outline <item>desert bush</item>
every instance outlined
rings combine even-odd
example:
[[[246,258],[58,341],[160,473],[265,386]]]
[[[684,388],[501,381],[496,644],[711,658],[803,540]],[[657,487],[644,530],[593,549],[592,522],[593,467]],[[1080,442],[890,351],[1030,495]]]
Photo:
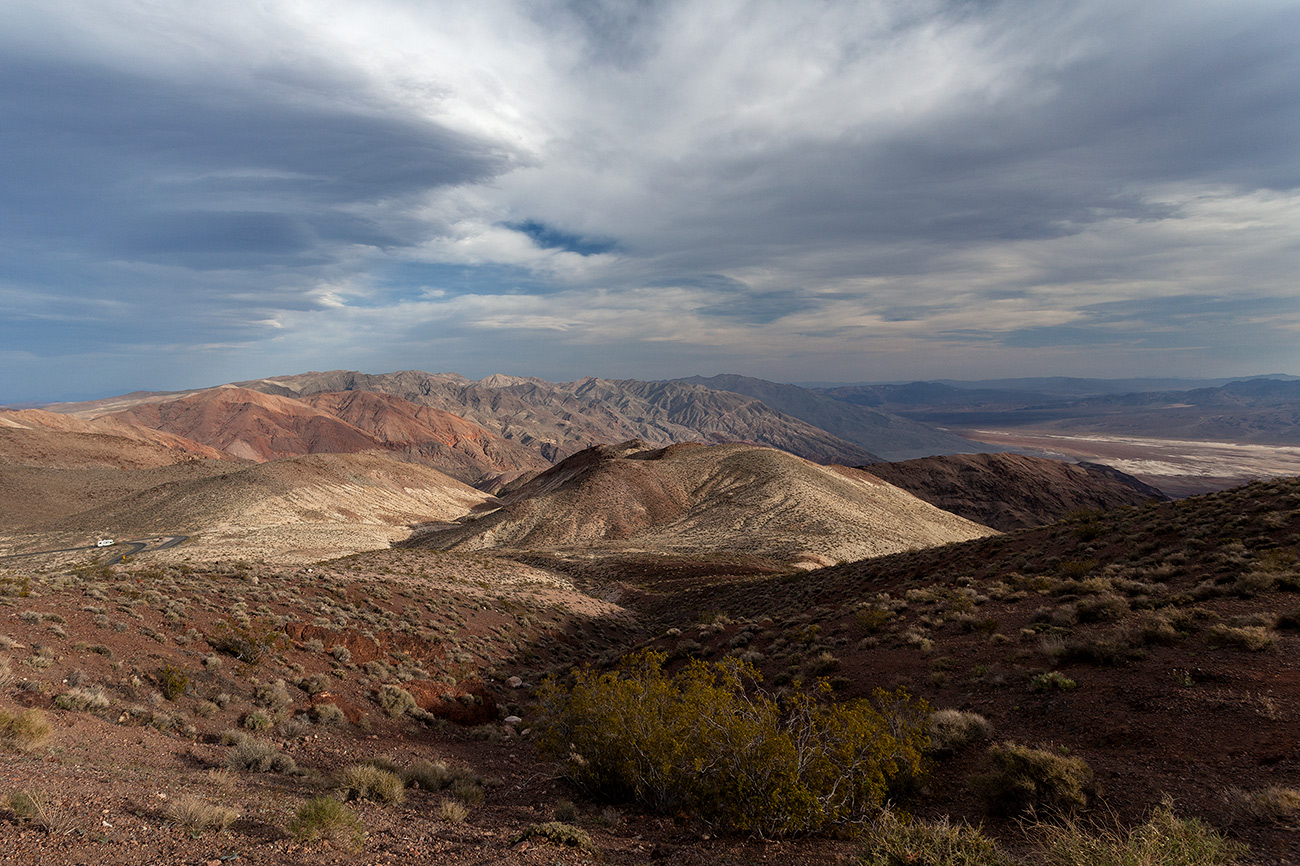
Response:
[[[861,862],[864,866],[911,866],[916,863],[925,866],[1015,866],[1016,861],[1001,851],[993,840],[983,835],[979,829],[963,823],[953,824],[946,817],[934,822],[913,821],[890,810],[884,810],[868,829],[865,852]]]
[[[247,729],[256,732],[263,732],[268,730],[274,725],[274,721],[270,715],[263,711],[259,710],[255,710],[248,713],[244,718],[242,724]]]
[[[824,684],[817,695],[797,694],[780,701],[754,688],[760,677],[754,668],[733,657],[715,663],[692,661],[676,677],[664,673],[662,653],[642,652],[627,658],[620,673],[579,672],[571,689],[549,680],[541,689],[541,747],[566,758],[565,771],[581,787],[607,797],[636,800],[661,813],[689,812],[730,831],[782,836],[858,825],[880,805],[892,780],[922,771],[929,719],[927,705],[903,693],[878,690],[872,701],[822,703],[831,690]]]
[[[18,751],[31,751],[45,744],[51,735],[52,728],[44,713],[36,709],[29,709],[18,713],[6,710],[0,710],[0,747]]]
[[[395,685],[383,685],[378,689],[377,697],[381,706],[390,717],[397,718],[404,716],[418,708],[417,701],[411,693]]]
[[[457,778],[456,774],[441,762],[430,762],[420,758],[409,767],[399,773],[405,785],[428,791],[436,791],[448,786]]]
[[[1093,772],[1084,760],[1009,742],[989,747],[982,770],[972,780],[973,786],[984,798],[993,812],[1008,815],[1043,812],[1053,815],[1068,814],[1086,805]]]
[[[164,698],[173,702],[183,695],[188,685],[189,679],[182,669],[167,664],[157,672],[157,681]]]
[[[1046,671],[1032,676],[1029,681],[1031,691],[1068,691],[1077,687],[1076,681],[1058,671]]]
[[[285,681],[280,678],[272,682],[260,685],[254,689],[253,699],[255,704],[266,708],[277,715],[292,703],[292,698],[288,691]]]
[[[346,799],[364,799],[386,804],[400,803],[405,797],[405,787],[402,780],[393,772],[370,763],[349,765],[338,776],[338,786],[344,793]]]
[[[558,844],[577,848],[593,855],[597,850],[589,835],[584,830],[562,822],[553,821],[529,825],[510,840],[512,845],[529,839],[542,838]]]
[[[448,788],[448,792],[453,799],[468,807],[480,805],[485,797],[485,793],[482,780],[472,776],[467,776],[453,780]]]
[[[1071,819],[1056,825],[1039,824],[1031,829],[1030,837],[1036,850],[1035,862],[1048,866],[1181,866],[1225,866],[1236,863],[1245,850],[1244,846],[1231,842],[1199,820],[1178,818],[1167,803],[1156,808],[1147,822],[1129,831],[1117,830],[1090,831]]]
[[[254,622],[245,625],[227,620],[220,620],[205,638],[213,650],[230,655],[246,664],[257,665],[274,647],[287,642],[287,635],[273,625]]]
[[[292,757],[281,752],[267,741],[249,738],[235,744],[227,755],[226,763],[231,769],[255,772],[274,772],[288,774],[297,773],[297,765]]]
[[[103,687],[98,685],[94,686],[72,688],[57,696],[53,703],[58,708],[72,711],[87,712],[107,708],[111,702]]]
[[[991,734],[991,726],[987,719],[978,713],[961,711],[952,709],[935,711],[930,717],[929,732],[931,748],[937,752],[957,752],[976,739],[988,739]]]
[[[319,703],[313,707],[311,711],[312,716],[315,721],[321,724],[340,724],[346,720],[346,715],[343,710],[333,703]]]
[[[321,796],[307,801],[297,812],[286,828],[298,842],[321,840],[344,843],[355,849],[360,849],[364,841],[365,832],[358,818],[342,803],[333,797]]]
[[[170,802],[166,810],[168,818],[173,822],[196,832],[212,830],[225,830],[239,818],[238,813],[230,809],[209,803],[191,795],[181,795]]]

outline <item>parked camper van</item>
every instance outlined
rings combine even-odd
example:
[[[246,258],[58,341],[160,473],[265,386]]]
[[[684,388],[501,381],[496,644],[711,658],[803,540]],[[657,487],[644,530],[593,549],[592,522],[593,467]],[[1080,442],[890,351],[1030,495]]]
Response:
[[[105,547],[114,545],[115,541],[110,538],[105,538],[97,540],[97,547]]]

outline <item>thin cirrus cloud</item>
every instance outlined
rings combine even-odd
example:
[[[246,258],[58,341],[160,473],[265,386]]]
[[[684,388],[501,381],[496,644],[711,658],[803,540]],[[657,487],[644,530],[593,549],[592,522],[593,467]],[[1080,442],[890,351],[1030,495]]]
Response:
[[[734,371],[790,381],[1055,374],[1249,373],[1297,366],[1296,230],[1300,206],[1300,12],[1291,3],[947,2],[516,2],[273,2],[237,7],[71,0],[61,4],[15,3],[0,10],[0,255],[0,329],[12,401],[204,384],[313,368],[500,370],[566,379],[586,374],[651,377]]]

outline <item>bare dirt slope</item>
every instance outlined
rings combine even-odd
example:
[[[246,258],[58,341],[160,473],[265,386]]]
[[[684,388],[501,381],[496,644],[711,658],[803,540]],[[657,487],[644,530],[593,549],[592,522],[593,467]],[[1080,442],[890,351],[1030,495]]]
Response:
[[[1073,463],[1014,454],[973,454],[923,458],[895,463],[872,464],[862,469],[905,490],[934,505],[1003,532],[1051,523],[1081,509],[1108,509],[1168,498],[1163,492],[1117,470],[1096,464]]]
[[[940,510],[895,487],[858,470],[821,466],[780,451],[744,445],[680,445],[658,450],[634,441],[582,451],[509,494],[506,507],[453,528],[434,529],[411,543],[458,549],[553,549],[616,546],[668,551],[724,552],[755,555],[807,567],[990,535],[991,530]]]

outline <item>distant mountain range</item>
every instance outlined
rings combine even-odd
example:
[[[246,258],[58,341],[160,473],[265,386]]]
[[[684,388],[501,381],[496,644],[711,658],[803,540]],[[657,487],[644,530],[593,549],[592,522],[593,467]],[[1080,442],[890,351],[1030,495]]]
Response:
[[[1067,380],[1068,389],[1055,380],[1015,380],[1059,385],[1058,391],[987,387],[973,388],[935,382],[919,382],[900,385],[847,386],[823,390],[824,395],[856,405],[894,413],[918,422],[968,429],[976,427],[1032,427],[1102,434],[1282,445],[1300,445],[1300,381],[1293,377],[1272,376],[1235,380],[1220,385],[1179,390],[1089,393],[1064,397],[1062,391],[1074,390],[1093,380]]]

